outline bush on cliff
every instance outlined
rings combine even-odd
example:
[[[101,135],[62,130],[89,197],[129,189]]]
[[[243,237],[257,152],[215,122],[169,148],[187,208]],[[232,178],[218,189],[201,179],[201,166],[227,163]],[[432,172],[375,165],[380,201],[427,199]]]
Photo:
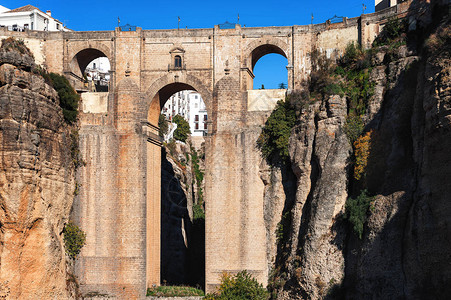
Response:
[[[266,122],[257,141],[257,146],[260,150],[264,158],[272,165],[276,163],[285,163],[289,158],[289,154],[288,147],[291,130],[294,127],[296,118],[294,109],[289,100],[289,99],[278,101],[276,107]]]
[[[381,32],[376,38],[373,43],[373,46],[379,46],[391,43],[392,42],[402,36],[407,30],[407,23],[405,19],[401,20],[396,17],[390,17]]]
[[[177,124],[177,128],[174,132],[174,138],[185,143],[188,137],[191,133],[189,124],[182,116],[178,115],[177,115],[173,117],[173,122]]]
[[[265,300],[269,298],[269,294],[265,288],[254,278],[248,272],[244,270],[234,275],[226,274],[228,273],[223,274],[219,288],[217,293],[211,294],[206,294],[205,300]]]
[[[64,76],[54,73],[50,73],[49,76],[51,80],[51,84],[58,93],[60,100],[60,105],[63,110],[63,114],[66,122],[70,124],[74,123],[77,119],[78,111],[79,96],[70,84],[68,80]]]
[[[158,122],[159,132],[159,136],[162,137],[168,133],[168,123],[164,114],[160,114]]]
[[[85,243],[86,239],[86,234],[76,225],[71,222],[70,222],[65,225],[63,232],[64,234],[64,239],[66,251],[69,256],[73,259],[77,258],[76,257],[80,252]]]
[[[362,238],[363,230],[364,223],[366,222],[368,209],[370,208],[373,197],[369,197],[367,190],[362,190],[359,196],[355,198],[348,198],[345,205],[346,213],[345,218],[349,221],[352,226],[355,233],[360,239]]]

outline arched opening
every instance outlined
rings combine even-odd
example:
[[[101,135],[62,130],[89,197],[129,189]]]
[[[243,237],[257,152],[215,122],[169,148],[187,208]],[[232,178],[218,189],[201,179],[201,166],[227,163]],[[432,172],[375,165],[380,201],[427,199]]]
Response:
[[[81,92],[108,92],[109,88],[109,84],[111,77],[109,72],[111,67],[110,62],[106,54],[98,49],[89,48],[79,51],[73,58],[70,63],[70,75],[76,89]]]
[[[253,79],[253,89],[288,89],[288,73],[287,69],[288,61],[285,52],[277,46],[269,44],[265,44],[258,47],[253,50],[251,56],[251,60],[252,72],[255,77]]]
[[[203,286],[205,279],[205,219],[203,198],[204,150],[203,137],[208,129],[207,121],[208,117],[206,106],[201,95],[190,85],[183,83],[171,83],[160,89],[154,97],[151,103],[148,114],[148,122],[154,126],[158,124],[160,137],[162,142],[161,148],[151,143],[147,143],[148,163],[148,179],[155,183],[155,178],[151,178],[150,174],[160,166],[160,194],[157,200],[156,194],[151,194],[155,188],[148,194],[148,201],[159,201],[160,219],[160,231],[159,282],[153,284]],[[153,208],[158,209],[154,204]]]

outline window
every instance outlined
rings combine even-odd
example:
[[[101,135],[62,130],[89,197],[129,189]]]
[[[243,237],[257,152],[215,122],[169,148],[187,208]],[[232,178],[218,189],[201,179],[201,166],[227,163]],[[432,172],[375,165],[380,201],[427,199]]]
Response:
[[[204,129],[207,130],[208,128],[207,127],[207,123],[204,123]]]
[[[199,124],[197,123],[195,123],[195,129],[198,130],[199,128]]]
[[[57,30],[61,29],[60,28],[60,24],[57,23],[56,26]]]
[[[181,68],[182,66],[182,61],[180,56],[178,55],[175,56],[174,67],[177,68]]]
[[[199,122],[199,115],[195,115],[195,122]]]
[[[203,119],[205,123],[207,120],[207,115],[204,115]]]

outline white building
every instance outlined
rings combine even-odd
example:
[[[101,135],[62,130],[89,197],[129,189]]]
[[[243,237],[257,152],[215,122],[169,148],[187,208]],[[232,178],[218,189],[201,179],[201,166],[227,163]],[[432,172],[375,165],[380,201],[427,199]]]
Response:
[[[6,27],[10,30],[15,31],[31,30],[46,31],[72,31],[64,27],[62,22],[56,19],[51,16],[51,11],[49,10],[45,13],[35,7],[31,5],[28,5],[11,10],[2,6],[0,8],[0,27]]]
[[[110,78],[110,74],[109,72],[110,68],[110,64],[108,58],[104,57],[100,57],[95,59],[89,63],[85,70],[84,74],[87,81],[88,86],[88,90],[92,92],[104,92],[108,91],[108,86]]]
[[[169,98],[165,104],[162,110],[162,114],[166,115],[167,120],[172,121],[173,117],[177,115],[179,115],[183,117],[187,120],[188,120],[188,104],[186,92],[190,92],[188,91],[182,91],[176,93]]]
[[[185,118],[189,123],[191,132],[191,136],[202,136],[206,135],[207,131],[207,121],[208,119],[205,104],[202,99],[200,94],[194,91],[185,90],[175,94],[171,96],[163,107],[162,112],[170,122],[174,116],[178,114]]]
[[[399,3],[406,1],[407,0],[375,0],[375,10],[376,12],[390,7],[395,6]]]

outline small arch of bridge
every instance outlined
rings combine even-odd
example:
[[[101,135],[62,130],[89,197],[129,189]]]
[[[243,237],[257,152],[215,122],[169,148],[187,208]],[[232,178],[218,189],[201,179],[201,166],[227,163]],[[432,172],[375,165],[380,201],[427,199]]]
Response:
[[[252,42],[245,48],[243,58],[243,65],[253,70],[257,61],[265,55],[273,53],[279,54],[287,58],[289,64],[291,63],[291,59],[289,54],[291,53],[291,49],[289,45],[285,42],[280,39],[272,37],[257,40]]]
[[[90,62],[97,58],[101,57],[105,57],[109,60],[110,64],[110,69],[114,70],[114,64],[112,48],[108,46],[101,42],[96,41],[87,43],[85,42],[80,43],[76,42],[66,41],[68,50],[67,59],[64,72],[71,78],[76,88],[80,88],[79,84],[75,82],[83,82],[83,74],[86,68]]]

